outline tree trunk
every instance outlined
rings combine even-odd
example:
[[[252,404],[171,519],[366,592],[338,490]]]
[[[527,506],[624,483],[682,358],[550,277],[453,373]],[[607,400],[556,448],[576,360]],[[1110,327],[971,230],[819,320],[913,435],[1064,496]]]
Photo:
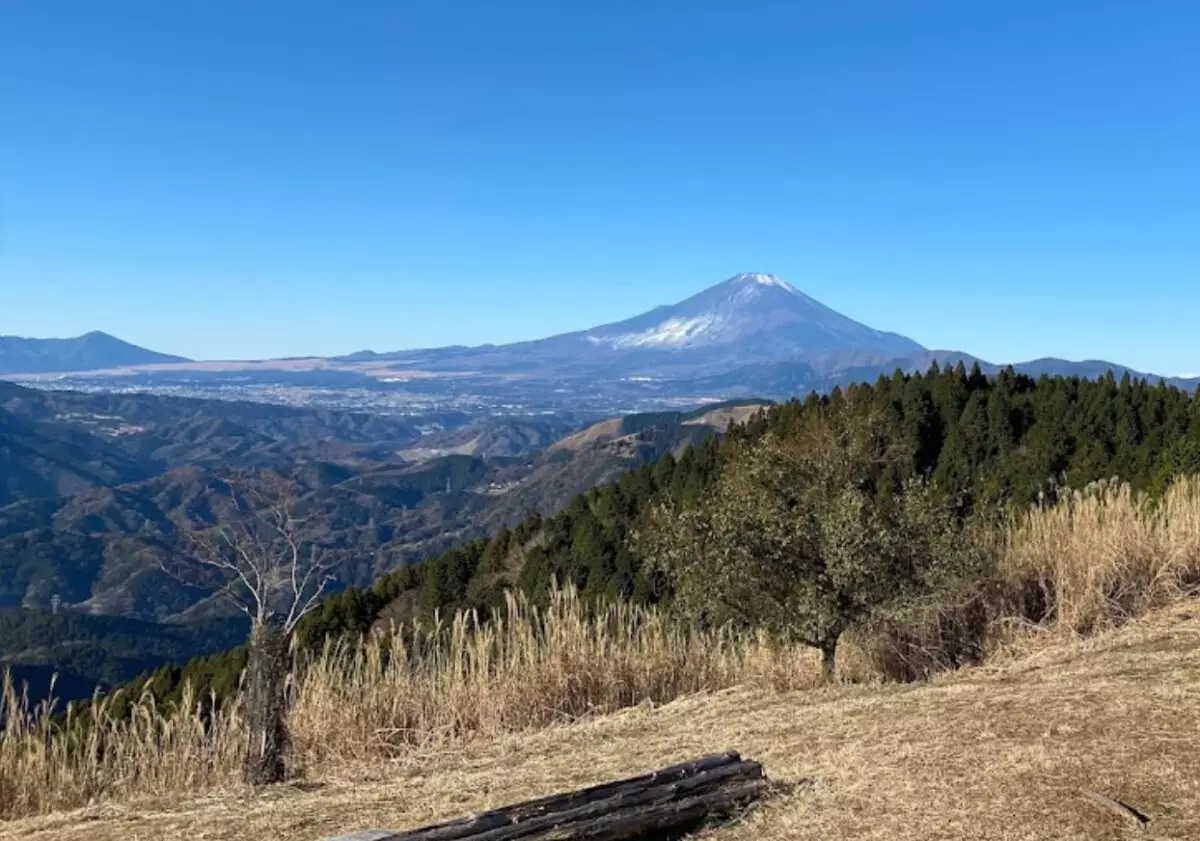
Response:
[[[822,654],[822,676],[825,684],[832,684],[835,678],[836,662],[836,652],[838,640],[835,638],[822,644],[821,648]]]
[[[282,782],[285,777],[285,755],[288,745],[286,722],[286,681],[288,672],[289,644],[287,635],[280,629],[256,620],[251,630],[246,681],[246,707],[248,748],[244,768],[244,779],[249,785],[258,786]]]

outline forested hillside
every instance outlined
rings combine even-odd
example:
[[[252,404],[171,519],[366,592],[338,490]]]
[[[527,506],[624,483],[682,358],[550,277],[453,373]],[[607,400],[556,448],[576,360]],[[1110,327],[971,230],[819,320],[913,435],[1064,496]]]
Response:
[[[17,678],[30,680],[32,697],[41,697],[39,689],[53,672],[59,673],[58,698],[88,697],[98,687],[108,687],[127,681],[166,662],[185,662],[203,654],[224,650],[236,645],[245,637],[247,623],[241,619],[165,625],[115,617],[19,609],[0,609],[0,664],[14,667]]]
[[[302,641],[317,646],[329,635],[362,633],[378,622],[467,607],[487,610],[501,603],[505,589],[516,588],[540,601],[555,582],[574,584],[586,598],[624,598],[646,604],[671,598],[663,583],[649,573],[631,536],[646,525],[647,513],[655,502],[671,498],[683,505],[701,505],[722,468],[738,458],[745,445],[769,433],[788,440],[800,438],[810,415],[849,400],[878,419],[881,456],[871,480],[871,493],[891,494],[915,477],[925,477],[963,513],[984,508],[1018,510],[1037,503],[1050,504],[1067,488],[1080,488],[1097,480],[1118,477],[1151,492],[1161,491],[1177,476],[1200,471],[1200,398],[1171,387],[1109,376],[1096,381],[1057,377],[1032,378],[1006,371],[993,378],[959,367],[943,371],[934,366],[926,375],[895,376],[770,408],[734,430],[721,443],[713,439],[627,473],[614,482],[578,495],[555,516],[534,515],[490,538],[466,542],[426,562],[388,574],[368,589],[352,588],[330,598],[299,630]],[[201,685],[229,685],[242,661],[218,656],[155,676],[158,690],[170,696],[185,678]]]
[[[166,662],[185,662],[197,655],[226,649],[237,636],[225,633],[230,607],[203,588],[185,585],[162,571],[159,562],[188,557],[195,532],[229,527],[248,514],[232,504],[230,480],[240,473],[274,473],[286,478],[291,496],[319,533],[322,548],[339,559],[337,587],[370,585],[389,571],[517,523],[533,511],[553,513],[581,491],[715,434],[754,408],[740,404],[617,418],[585,429],[546,451],[538,451],[574,428],[568,418],[493,421],[454,427],[452,419],[429,419],[436,432],[423,436],[410,419],[331,411],[134,394],[112,395],[41,391],[0,383],[0,610],[9,608],[0,640],[0,663],[16,664],[40,686],[46,683],[31,668],[57,669],[77,679],[59,684],[66,698],[89,696],[95,684],[117,683]],[[62,613],[52,622],[49,611],[56,596]],[[199,622],[211,622],[211,634],[199,629]]]
[[[913,477],[927,477],[965,508],[1002,505],[1020,507],[1053,499],[1066,487],[1080,488],[1096,480],[1119,477],[1139,488],[1161,489],[1175,476],[1200,471],[1200,399],[1171,387],[1107,376],[1097,381],[1048,377],[1037,380],[1005,371],[993,379],[960,367],[943,372],[935,368],[925,375],[894,377],[770,408],[731,433],[724,442],[710,441],[622,476],[619,481],[578,496],[555,517],[531,518],[491,540],[468,543],[424,564],[385,577],[369,592],[389,603],[405,593],[413,606],[426,610],[495,605],[501,588],[514,585],[535,596],[544,592],[552,579],[575,584],[586,595],[653,600],[660,595],[648,579],[628,538],[651,501],[668,494],[686,503],[699,501],[726,459],[736,458],[741,444],[770,432],[785,437],[799,435],[807,413],[850,397],[867,402],[882,419],[885,455],[876,480],[880,492],[891,492]],[[334,630],[356,625],[338,618],[343,607],[365,597],[356,590],[330,599],[322,613]],[[313,634],[326,631],[323,622],[313,623]]]

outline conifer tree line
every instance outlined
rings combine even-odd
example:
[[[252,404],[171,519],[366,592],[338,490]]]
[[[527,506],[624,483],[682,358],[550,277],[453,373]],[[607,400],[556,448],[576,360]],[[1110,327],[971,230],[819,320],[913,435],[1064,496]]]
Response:
[[[680,600],[695,604],[697,595],[663,560],[669,547],[697,537],[663,512],[717,512],[717,501],[736,495],[730,477],[760,475],[765,442],[773,442],[776,474],[787,477],[818,469],[803,461],[812,450],[813,418],[843,418],[870,434],[870,454],[835,481],[821,522],[779,538],[787,546],[805,542],[819,566],[796,566],[827,578],[842,575],[826,562],[852,542],[877,537],[911,545],[918,535],[928,551],[921,557],[872,544],[869,552],[887,559],[889,576],[866,575],[877,584],[903,567],[909,584],[970,567],[960,550],[969,542],[954,531],[973,514],[1020,511],[1031,505],[1051,505],[1065,490],[1116,477],[1150,493],[1162,493],[1177,476],[1200,473],[1200,397],[1173,387],[1109,375],[1097,380],[1046,376],[1036,379],[1006,369],[992,378],[959,365],[941,370],[936,364],[923,374],[902,373],[773,406],[719,440],[714,438],[621,476],[617,481],[580,495],[552,517],[534,513],[489,539],[476,539],[415,565],[389,573],[368,589],[353,588],[329,597],[296,631],[300,645],[319,646],[330,636],[363,634],[377,622],[466,608],[487,611],[502,604],[505,590],[516,587],[537,601],[547,598],[554,583],[574,585],[587,600],[625,599],[644,604]],[[219,698],[234,689],[247,658],[240,648],[179,667],[164,667],[149,677],[148,688],[165,701],[177,696],[184,681]],[[853,589],[827,589],[823,600],[797,588],[789,595],[810,617],[837,608],[822,630],[809,629],[809,637],[831,651],[827,635],[855,617]],[[698,615],[719,619],[721,612],[702,600]],[[805,482],[791,481],[793,498],[804,496]],[[864,572],[850,564],[843,573],[851,580]],[[762,486],[758,479],[746,479],[742,488]]]

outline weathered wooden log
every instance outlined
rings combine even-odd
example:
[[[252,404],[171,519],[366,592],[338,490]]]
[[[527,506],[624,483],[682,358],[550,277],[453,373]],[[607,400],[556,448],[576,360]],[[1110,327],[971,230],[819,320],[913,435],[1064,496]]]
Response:
[[[725,752],[661,769],[647,774],[524,802],[393,836],[404,841],[454,841],[551,812],[561,812],[581,805],[634,791],[641,791],[652,785],[680,780],[743,761],[737,752]]]
[[[651,809],[657,806],[664,806],[689,797],[695,798],[706,794],[719,793],[722,788],[736,782],[761,779],[761,768],[757,763],[747,762],[722,767],[703,773],[664,784],[651,783],[637,790],[625,792],[561,811],[549,811],[500,827],[468,836],[471,841],[512,841],[534,835],[543,831],[571,825],[579,826],[618,812]],[[405,837],[403,841],[424,841],[419,838],[415,839]]]
[[[748,803],[760,794],[765,786],[762,767],[731,752],[707,757],[640,776],[529,801],[450,822],[387,836],[380,841],[522,841],[538,839],[588,839],[616,841],[635,838],[650,832],[683,831],[708,817]]]
[[[714,790],[704,794],[665,803],[618,811],[591,821],[565,824],[536,834],[521,836],[522,841],[629,841],[651,837],[656,838],[684,833],[700,827],[708,820],[726,816],[748,806],[763,794],[766,782],[760,779]]]
[[[544,814],[564,811],[589,803],[620,795],[632,791],[641,791],[652,785],[684,779],[712,770],[741,762],[741,756],[735,752],[727,752],[668,767],[647,774],[524,802],[436,825],[391,836],[396,841],[455,841]]]

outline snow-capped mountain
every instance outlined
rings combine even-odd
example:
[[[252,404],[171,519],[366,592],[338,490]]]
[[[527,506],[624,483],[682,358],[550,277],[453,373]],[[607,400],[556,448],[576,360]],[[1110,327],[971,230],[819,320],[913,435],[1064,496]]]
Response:
[[[765,356],[772,359],[841,351],[870,352],[894,357],[922,351],[921,345],[900,335],[874,330],[830,309],[772,274],[743,272],[676,305],[661,307],[639,316],[578,334],[585,342],[618,350],[653,350],[676,351],[736,345],[739,352]]]
[[[887,376],[897,371],[925,371],[931,366],[979,365],[988,374],[1001,367],[958,350],[927,350],[905,336],[877,330],[830,309],[774,274],[741,273],[684,300],[615,323],[515,344],[429,348],[382,353],[366,351],[331,359],[300,361],[257,362],[245,371],[233,362],[228,375],[234,388],[244,388],[248,379],[297,384],[308,378],[326,389],[333,381],[354,389],[375,388],[418,395],[417,405],[464,407],[463,411],[554,411],[602,410],[617,413],[744,397],[782,399]],[[82,353],[80,349],[109,351],[114,340],[97,333],[74,341],[41,343],[0,337],[0,373],[82,370],[178,361],[124,345],[119,354]],[[223,383],[225,375],[199,362],[200,375],[181,359],[177,365],[157,365],[155,372],[138,371],[134,382],[141,388],[153,377],[166,384],[195,388],[198,381]],[[1019,373],[1096,377],[1111,369],[1120,377],[1127,369],[1107,362],[1042,359],[1014,366]],[[1191,390],[1200,385],[1196,380],[1168,379],[1170,384]],[[1129,371],[1132,376],[1157,380],[1155,376]]]
[[[808,379],[848,368],[869,365],[887,365],[924,351],[919,344],[903,336],[874,329],[833,311],[773,274],[740,273],[677,304],[660,307],[623,321],[586,330],[503,346],[459,347],[381,354],[366,352],[347,357],[342,361],[378,364],[395,363],[411,370],[560,381],[688,381],[761,366],[792,365],[806,367]]]

